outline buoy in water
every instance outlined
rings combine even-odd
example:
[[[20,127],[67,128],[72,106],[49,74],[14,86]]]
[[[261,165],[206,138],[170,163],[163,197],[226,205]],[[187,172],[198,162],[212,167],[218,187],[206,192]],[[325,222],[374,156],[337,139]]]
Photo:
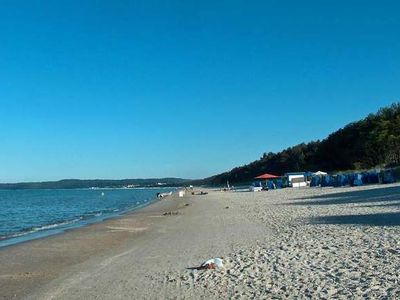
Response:
[[[103,191],[101,194],[101,196],[104,196],[105,195]]]

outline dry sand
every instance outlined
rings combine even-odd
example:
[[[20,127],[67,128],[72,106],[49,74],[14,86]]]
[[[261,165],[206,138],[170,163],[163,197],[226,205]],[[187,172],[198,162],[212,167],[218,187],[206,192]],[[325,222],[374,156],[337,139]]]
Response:
[[[61,235],[0,249],[0,290],[3,298],[51,299],[182,299],[237,298],[252,299],[311,298],[318,299],[379,298],[394,299],[400,296],[400,184],[349,188],[327,188],[287,189],[255,193],[209,191],[208,195],[179,198],[175,195],[132,214],[69,232]],[[212,257],[223,257],[226,265],[225,270],[188,271],[187,267],[195,266]]]

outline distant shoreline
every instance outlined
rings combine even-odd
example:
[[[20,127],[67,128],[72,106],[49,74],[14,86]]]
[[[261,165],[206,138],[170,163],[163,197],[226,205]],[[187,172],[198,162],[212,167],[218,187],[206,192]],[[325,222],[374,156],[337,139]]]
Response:
[[[165,189],[178,188],[181,186],[154,186],[150,187],[136,187],[132,188],[118,187],[105,187],[97,188],[91,189],[93,188],[18,188],[14,189],[8,188],[0,188],[0,190],[126,190],[145,189]]]
[[[67,189],[90,188],[133,188],[137,187],[148,188],[155,187],[153,188],[162,187],[178,187],[187,184],[193,180],[187,179],[169,177],[167,178],[159,178],[137,179],[64,179],[56,181],[29,182],[7,183],[0,183],[0,189]]]

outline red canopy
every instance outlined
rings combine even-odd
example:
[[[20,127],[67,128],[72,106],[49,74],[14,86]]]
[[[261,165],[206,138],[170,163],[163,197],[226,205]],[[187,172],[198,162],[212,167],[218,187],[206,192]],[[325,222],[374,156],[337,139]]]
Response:
[[[277,176],[272,174],[264,173],[266,174],[263,174],[259,176],[255,177],[255,179],[273,179],[278,178],[281,176]]]

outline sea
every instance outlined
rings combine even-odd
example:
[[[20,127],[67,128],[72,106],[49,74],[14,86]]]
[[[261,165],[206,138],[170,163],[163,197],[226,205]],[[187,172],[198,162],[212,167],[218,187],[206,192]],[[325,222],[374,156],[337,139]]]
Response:
[[[7,246],[63,232],[67,229],[84,226],[93,223],[102,221],[106,219],[126,213],[145,206],[157,201],[156,194],[159,192],[167,192],[174,191],[174,188],[127,188],[125,189],[48,189],[0,190],[0,247]]]

